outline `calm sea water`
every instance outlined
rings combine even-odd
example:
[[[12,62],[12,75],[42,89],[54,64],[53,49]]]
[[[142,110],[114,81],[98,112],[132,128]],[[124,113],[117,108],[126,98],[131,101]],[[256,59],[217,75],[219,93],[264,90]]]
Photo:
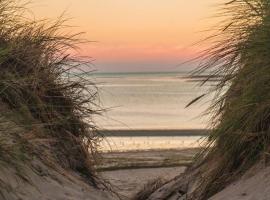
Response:
[[[192,100],[202,94],[209,89],[209,86],[198,87],[198,83],[188,81],[185,77],[188,75],[184,73],[101,73],[93,75],[93,76],[100,90],[100,100],[103,107],[107,108],[107,112],[102,116],[98,117],[95,119],[99,127],[103,129],[192,129],[205,128],[207,124],[207,117],[202,117],[201,115],[209,105],[209,99],[206,99],[200,103],[194,105],[189,108],[184,107]]]

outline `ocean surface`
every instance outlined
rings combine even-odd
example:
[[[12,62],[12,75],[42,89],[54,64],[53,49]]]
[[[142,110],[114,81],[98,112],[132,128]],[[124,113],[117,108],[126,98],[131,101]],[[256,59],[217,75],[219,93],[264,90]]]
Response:
[[[199,103],[195,104],[189,108],[185,108],[187,104],[195,98],[203,94],[211,87],[208,84],[200,88],[196,82],[192,82],[186,78],[188,74],[183,72],[172,73],[100,73],[92,75],[92,77],[97,84],[100,95],[100,103],[107,111],[101,116],[97,116],[95,120],[100,129],[106,129],[113,130],[117,129],[140,130],[161,130],[184,129],[202,129],[206,128],[208,120],[206,116],[202,116],[203,113],[209,105],[211,97],[204,99]]]

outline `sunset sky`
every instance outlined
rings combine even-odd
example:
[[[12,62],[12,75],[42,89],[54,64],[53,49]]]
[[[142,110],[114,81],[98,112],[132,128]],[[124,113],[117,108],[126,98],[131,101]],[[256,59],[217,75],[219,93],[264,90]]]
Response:
[[[84,37],[92,41],[97,41],[82,47],[80,54],[90,56],[94,59],[95,67],[100,71],[172,71],[179,70],[190,66],[178,66],[181,62],[190,58],[200,49],[197,47],[191,47],[192,44],[204,38],[206,33],[201,32],[213,25],[213,17],[217,0],[34,0],[30,7],[36,18],[56,18],[65,11],[65,16],[70,19],[69,24],[74,26],[73,31],[85,32]]]

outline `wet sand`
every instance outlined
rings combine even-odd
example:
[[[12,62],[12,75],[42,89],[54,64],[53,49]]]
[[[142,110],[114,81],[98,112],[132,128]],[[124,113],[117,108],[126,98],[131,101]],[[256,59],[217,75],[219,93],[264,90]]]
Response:
[[[185,166],[189,165],[194,157],[200,150],[199,148],[188,148],[190,149],[167,150],[157,150],[139,151],[117,152],[113,152],[103,153],[102,157],[102,162],[96,167],[100,171],[110,171],[122,169],[129,169],[148,168],[171,167],[181,166]]]
[[[191,148],[197,148],[201,147],[204,143],[205,141],[205,137],[197,136],[135,136],[127,137],[117,136],[114,136],[110,137],[106,137],[106,139],[101,142],[100,147],[100,151],[105,152],[121,152],[140,151],[165,150],[171,149],[169,150],[175,149],[175,150]]]

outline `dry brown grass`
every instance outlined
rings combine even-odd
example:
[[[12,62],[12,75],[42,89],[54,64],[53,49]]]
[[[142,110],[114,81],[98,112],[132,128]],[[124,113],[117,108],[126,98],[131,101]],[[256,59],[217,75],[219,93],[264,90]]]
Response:
[[[156,178],[156,179],[150,181],[146,184],[143,187],[131,200],[144,200],[148,199],[153,192],[157,190],[162,186],[163,186],[165,182],[164,180],[160,178]]]
[[[216,81],[216,86],[213,90],[216,94],[215,98],[209,112],[213,115],[212,125],[212,131],[208,139],[208,145],[200,157],[202,161],[200,166],[202,171],[201,184],[196,193],[191,199],[207,199],[214,194],[221,190],[244,173],[249,168],[257,162],[263,156],[268,155],[270,144],[270,106],[269,102],[270,96],[270,62],[269,58],[270,48],[270,2],[267,0],[231,0],[223,5],[219,16],[223,16],[225,20],[217,26],[219,32],[212,37],[207,38],[213,43],[211,48],[203,52],[200,58],[204,60],[194,75],[195,78],[199,74],[211,73],[206,78],[205,82],[218,78]]]
[[[69,54],[83,41],[79,39],[79,34],[64,34],[65,30],[65,20],[59,19],[53,23],[46,21],[34,21],[24,17],[26,10],[14,0],[0,0],[0,7],[0,103],[8,108],[6,112],[0,114],[7,119],[28,130],[30,134],[18,137],[18,140],[23,139],[23,143],[31,149],[33,154],[46,162],[46,158],[42,152],[37,151],[39,144],[34,141],[45,141],[54,157],[63,168],[73,170],[86,177],[92,184],[96,185],[95,173],[92,169],[94,164],[97,153],[97,148],[100,138],[96,131],[95,125],[92,120],[92,116],[99,113],[99,107],[95,104],[97,96],[97,89],[94,84],[88,80],[87,75],[90,71],[89,64],[87,60],[74,57]],[[5,132],[0,131],[1,138],[5,137]],[[2,147],[0,143],[0,152]]]

